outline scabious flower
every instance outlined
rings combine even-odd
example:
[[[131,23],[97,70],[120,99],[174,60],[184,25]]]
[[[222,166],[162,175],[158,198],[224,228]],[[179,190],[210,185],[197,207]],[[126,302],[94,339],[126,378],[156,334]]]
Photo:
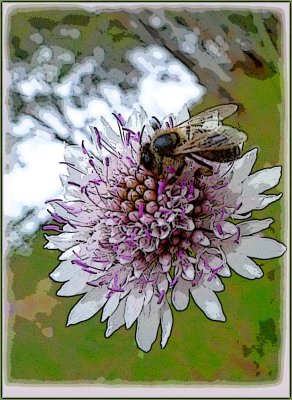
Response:
[[[102,310],[102,321],[107,321],[106,338],[124,325],[128,330],[137,320],[136,339],[139,348],[148,352],[156,338],[160,324],[162,329],[161,346],[165,347],[171,333],[173,318],[170,303],[178,310],[186,310],[190,296],[210,320],[225,321],[225,317],[216,293],[225,289],[220,278],[231,276],[231,270],[248,279],[260,278],[263,274],[262,270],[251,258],[267,259],[282,256],[286,246],[260,233],[272,224],[273,219],[237,221],[250,218],[252,210],[260,210],[279,199],[281,195],[266,195],[262,193],[275,186],[280,179],[281,167],[268,168],[250,175],[257,156],[257,149],[249,151],[241,158],[231,163],[214,165],[214,172],[210,177],[196,174],[198,167],[194,161],[189,160],[180,178],[171,185],[167,182],[176,171],[176,165],[170,165],[162,179],[158,180],[154,174],[139,165],[139,151],[141,144],[149,141],[153,131],[145,113],[134,112],[126,124],[121,115],[116,115],[118,129],[117,133],[105,123],[103,133],[92,127],[93,139],[97,151],[89,152],[84,145],[68,145],[65,151],[65,162],[68,168],[68,175],[60,177],[65,188],[65,199],[55,199],[48,201],[54,209],[50,216],[59,224],[46,225],[44,229],[60,232],[46,237],[48,241],[45,248],[61,250],[60,263],[50,276],[56,281],[65,283],[56,294],[63,296],[84,295],[72,309],[68,318],[68,326],[87,320]],[[170,116],[164,122],[156,121],[160,128],[169,128],[175,124],[174,117]],[[186,108],[177,116],[176,124],[188,120],[189,114]]]

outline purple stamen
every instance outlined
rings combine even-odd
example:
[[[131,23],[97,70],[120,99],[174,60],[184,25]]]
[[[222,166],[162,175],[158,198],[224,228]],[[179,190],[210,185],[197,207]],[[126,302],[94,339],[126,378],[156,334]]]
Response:
[[[237,207],[236,205],[235,211],[239,210],[241,208],[242,204],[242,201]]]
[[[120,125],[123,126],[125,125],[125,121],[120,113],[119,114],[113,113],[113,114],[117,120]]]
[[[169,129],[170,129],[170,125],[166,120],[166,128]]]
[[[138,212],[139,218],[142,218],[143,214],[144,214],[143,209],[144,211],[144,207],[143,203],[139,203],[138,208]]]
[[[170,114],[169,119],[169,123],[171,128],[175,127],[174,126],[174,121],[172,116]]]
[[[226,213],[226,209],[224,206],[221,211],[220,219],[218,220],[222,221],[224,219],[225,211]]]
[[[176,172],[176,170],[173,166],[169,166],[168,169],[169,172],[173,174],[177,173]]]
[[[192,281],[192,286],[198,285],[198,284],[202,277],[203,273],[203,272],[201,269],[193,282]]]
[[[52,202],[62,202],[62,199],[52,199],[45,201],[45,204]]]
[[[80,185],[72,181],[68,181],[68,184],[78,187],[80,187]]]
[[[103,263],[107,263],[111,261],[107,259],[100,259],[96,257],[93,257],[92,260],[94,262]]]
[[[97,274],[97,271],[93,271],[90,266],[77,259],[75,259],[70,262],[73,264],[75,264],[79,266],[86,272],[93,274]]]
[[[182,189],[186,187],[186,181],[185,180],[181,180],[180,183],[180,185]]]
[[[185,208],[183,208],[181,214],[181,219],[184,220],[185,219],[186,213]]]
[[[83,153],[84,154],[88,154],[87,150],[86,149],[84,144],[84,140],[82,140],[82,144],[81,145]]]
[[[100,133],[96,127],[93,127],[96,137],[96,140],[98,145],[101,150],[102,147],[101,141],[101,137]]]
[[[224,234],[222,227],[220,223],[218,223],[217,225],[216,223],[216,228],[218,232],[221,236]]]
[[[71,167],[75,167],[75,164],[69,162],[63,161],[58,163],[61,164],[67,165]]]
[[[220,270],[224,268],[224,266],[222,265],[216,269],[213,270],[211,274],[208,278],[207,281],[210,282],[217,274]]]
[[[41,229],[46,230],[51,230],[59,232],[62,232],[62,228],[61,230],[60,227],[56,225],[46,225]]]
[[[130,134],[132,134],[134,136],[137,134],[132,130],[128,128],[124,127],[123,126],[123,130]]]
[[[68,221],[66,220],[61,217],[56,213],[54,213],[49,210],[47,210],[51,216],[56,222],[61,223],[65,223]]]
[[[129,163],[131,167],[136,168],[137,166],[137,164],[128,156],[127,155],[126,159]]]
[[[149,230],[147,229],[145,229],[145,233],[147,240],[151,241],[149,240],[151,240],[151,236]]]
[[[218,190],[223,188],[227,186],[228,185],[227,181],[226,183],[224,183],[220,185],[214,186],[213,188],[214,190]]]
[[[161,128],[161,124],[159,120],[154,116],[151,117],[156,121],[156,122],[158,126],[159,130]]]
[[[104,162],[105,160],[105,166],[108,167],[109,167],[109,162],[110,164],[109,157],[105,157]]]
[[[170,214],[173,212],[171,210],[161,207],[160,210],[161,213],[166,214]]]
[[[183,254],[183,250],[181,248],[178,253],[178,257],[182,258]]]
[[[89,183],[92,183],[96,185],[100,185],[101,182],[105,182],[104,181],[103,179],[92,179],[94,180],[90,180]]]
[[[166,185],[166,180],[160,180],[158,184],[158,195],[161,195],[162,194],[164,189]]]
[[[165,290],[163,289],[160,293],[157,303],[158,304],[160,304],[162,301],[165,295]]]
[[[119,257],[126,260],[131,260],[132,258],[132,256],[130,255],[124,254],[120,254]]]
[[[176,277],[170,282],[169,286],[172,287],[174,287],[177,283],[178,282],[178,278]]]
[[[130,142],[130,132],[127,131],[126,134],[126,145],[128,146]]]
[[[237,236],[235,240],[232,242],[235,243],[239,244],[239,240],[241,236],[241,231],[239,226],[236,226],[237,230]]]

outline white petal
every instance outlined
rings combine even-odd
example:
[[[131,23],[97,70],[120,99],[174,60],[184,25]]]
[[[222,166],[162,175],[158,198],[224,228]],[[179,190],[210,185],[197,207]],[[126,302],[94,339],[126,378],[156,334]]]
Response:
[[[202,286],[196,286],[191,289],[191,293],[195,302],[198,306],[205,314],[209,318],[213,320],[225,321],[226,319],[223,313],[221,305],[216,295],[210,290]]]
[[[162,330],[161,347],[164,348],[167,343],[169,337],[171,333],[173,321],[172,313],[170,308],[168,304],[166,303],[165,303],[161,311],[161,320]]]
[[[166,293],[168,289],[168,281],[166,277],[164,275],[163,278],[157,283],[157,287],[160,293],[163,289]]]
[[[140,293],[138,289],[133,289],[129,294],[127,297],[126,303],[125,314],[126,328],[129,329],[136,320],[140,314],[143,307],[144,300],[145,296],[144,292]]]
[[[277,166],[279,167],[275,167],[267,169],[261,170],[255,173],[248,177],[244,183],[245,189],[243,190],[250,190],[254,191],[258,193],[262,193],[267,190],[277,185],[280,179],[281,175],[281,167]]]
[[[286,251],[286,247],[281,243],[269,238],[255,237],[242,237],[240,245],[236,249],[237,251],[248,256],[263,259],[268,259],[278,257],[282,255]]]
[[[207,288],[213,291],[222,291],[224,290],[224,286],[220,279],[218,276],[214,276],[209,282],[208,279],[205,279],[203,285]]]
[[[86,283],[86,279],[80,279],[80,278],[77,273],[71,280],[63,284],[63,286],[58,290],[57,295],[60,296],[65,296],[65,297],[77,295],[85,293],[88,289],[88,285]]]
[[[106,139],[109,139],[115,143],[119,143],[121,140],[120,136],[114,131],[105,119],[106,118],[101,117],[101,121],[103,124],[105,128],[105,134],[102,136],[105,136]],[[102,129],[101,134],[103,134],[103,130]]]
[[[248,191],[238,198],[238,202],[240,203],[241,201],[242,205],[238,210],[237,213],[239,214],[246,213],[252,210],[259,210],[263,209],[273,202],[274,202],[280,199],[282,195],[282,193],[281,193],[277,195],[253,195],[249,192]]]
[[[50,272],[50,277],[54,280],[58,282],[65,282],[73,278],[76,272],[76,265],[73,265],[69,259],[68,261],[64,261],[59,264],[51,274]]]
[[[185,310],[187,307],[189,303],[189,290],[191,286],[191,283],[186,281],[183,279],[179,279],[179,280],[173,289],[172,294],[172,302],[175,308],[179,311]]]
[[[231,273],[229,267],[226,265],[223,266],[225,267],[221,270],[219,270],[217,274],[220,276],[225,277],[230,277],[231,275]]]
[[[102,308],[106,301],[107,292],[107,288],[100,289],[96,288],[87,293],[72,309],[68,317],[67,326],[86,320],[90,318],[94,315]]]
[[[185,104],[182,109],[178,114],[176,118],[175,125],[181,124],[182,123],[186,121],[190,118],[190,116],[187,105]]]
[[[75,246],[67,250],[60,255],[58,259],[61,260],[66,260],[71,257],[73,256],[77,256],[73,253],[79,254],[80,248],[80,246],[78,245]]]
[[[102,316],[101,321],[102,322],[104,322],[108,317],[112,315],[118,306],[120,301],[120,293],[113,293],[106,303],[104,307]]]
[[[118,329],[123,325],[125,324],[124,315],[126,300],[127,299],[123,299],[119,304],[118,308],[116,310],[109,318],[107,324],[107,329],[105,335],[107,338],[111,335]]]
[[[152,298],[153,296],[153,286],[149,284],[146,287],[145,291],[145,295],[144,306],[148,304]]]
[[[256,160],[258,149],[255,148],[245,154],[239,159],[234,162],[232,170],[233,172],[233,177],[230,183],[230,186],[237,186],[243,182],[248,176],[249,175]]]
[[[227,260],[228,263],[233,270],[237,273],[245,278],[250,279],[262,278],[263,274],[262,270],[257,266],[257,264],[248,257],[244,255],[237,252],[235,252],[233,253],[226,254]]]
[[[62,233],[58,235],[44,235],[48,242],[44,247],[44,248],[52,250],[57,249],[61,251],[63,251],[67,250],[72,247],[75,246],[78,241],[78,235],[76,236],[75,234],[75,236],[70,233],[66,234]]]
[[[245,236],[260,232],[261,231],[266,229],[275,221],[271,218],[266,218],[268,219],[260,220],[252,220],[238,224],[238,228],[240,228],[241,236]]]
[[[141,313],[138,318],[138,321],[136,333],[136,340],[138,345],[143,351],[148,352],[151,348],[153,343],[156,339],[159,325],[160,321],[160,312],[159,308],[157,304],[157,300],[155,297],[148,305],[144,307]]]

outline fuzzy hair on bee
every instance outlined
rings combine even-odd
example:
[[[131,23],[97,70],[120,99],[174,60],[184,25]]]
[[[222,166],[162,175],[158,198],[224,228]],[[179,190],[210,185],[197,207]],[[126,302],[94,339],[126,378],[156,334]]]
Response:
[[[223,125],[222,121],[236,112],[239,107],[235,104],[225,104],[208,109],[192,117],[188,120],[172,128],[155,130],[150,142],[143,144],[140,151],[140,161],[143,166],[159,178],[162,177],[166,167],[170,165],[177,166],[175,175],[169,183],[173,183],[182,173],[186,163],[186,158],[190,158],[196,162],[206,174],[212,173],[212,162],[224,163],[233,161],[237,159],[241,156],[242,147],[247,138],[245,133],[230,126]]]

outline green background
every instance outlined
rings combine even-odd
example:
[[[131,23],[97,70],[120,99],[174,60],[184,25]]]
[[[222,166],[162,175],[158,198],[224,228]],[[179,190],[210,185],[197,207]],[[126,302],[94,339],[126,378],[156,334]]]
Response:
[[[85,322],[65,328],[68,313],[81,296],[62,298],[55,295],[60,285],[50,280],[47,275],[57,266],[58,251],[43,250],[44,238],[41,230],[35,237],[26,239],[32,246],[32,253],[26,256],[21,249],[16,249],[8,256],[8,299],[10,306],[8,341],[8,382],[92,382],[119,383],[226,382],[234,383],[274,381],[278,379],[282,343],[283,273],[283,259],[257,260],[264,272],[263,279],[250,281],[233,273],[231,278],[222,279],[226,290],[218,295],[228,321],[224,323],[209,321],[191,300],[187,311],[179,312],[173,309],[174,323],[172,333],[166,348],[162,350],[158,339],[148,354],[138,350],[135,340],[135,326],[128,330],[122,328],[109,339],[104,338],[106,323],[100,323],[100,314]],[[280,57],[281,37],[281,24],[278,16],[272,16],[273,29],[262,34],[256,25],[261,23],[261,15],[245,11],[240,13],[232,11],[207,11],[206,17],[216,26],[230,25],[246,31],[252,41],[254,50],[262,61],[261,67],[255,65],[248,69],[239,64],[231,73],[232,81],[220,82],[220,86],[241,108],[240,114],[230,119],[230,123],[249,133],[245,151],[257,146],[260,150],[255,170],[285,163],[283,157],[285,145],[283,125],[284,82],[281,74],[282,62]],[[112,62],[121,63],[126,50],[142,44],[141,39],[131,31],[119,13],[89,14],[81,10],[51,10],[42,11],[14,12],[10,21],[9,51],[11,63],[30,60],[37,47],[28,38],[38,28],[47,45],[57,44],[72,51],[78,62],[91,53],[96,45],[107,48],[109,54],[114,54]],[[276,221],[266,232],[266,236],[283,241],[285,195],[280,201],[259,212],[254,213],[255,218],[273,217]],[[196,108],[196,112],[222,102],[218,84],[213,86],[198,74],[202,84],[209,88],[201,104]],[[59,24],[76,27],[82,32],[78,39],[57,36],[56,29]],[[23,106],[17,94],[11,94],[12,108],[20,113]],[[283,192],[285,178],[283,174],[280,184],[269,193]],[[169,18],[176,18],[181,24],[185,23],[176,13],[169,11]],[[62,72],[65,76],[72,66],[67,66]]]

